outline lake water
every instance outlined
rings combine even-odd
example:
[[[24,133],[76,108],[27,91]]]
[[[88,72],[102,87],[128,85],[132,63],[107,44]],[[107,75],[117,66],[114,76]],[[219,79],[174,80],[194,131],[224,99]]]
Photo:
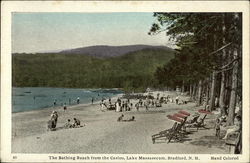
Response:
[[[55,106],[54,105],[54,100],[56,100],[56,106],[62,106],[65,102],[67,106],[68,105],[76,105],[77,103],[77,99],[79,96],[80,100],[80,104],[84,104],[91,103],[91,99],[94,98],[94,102],[97,101],[101,100],[103,98],[107,98],[115,96],[115,95],[123,93],[121,90],[113,89],[82,89],[60,88],[30,87],[20,88],[16,87],[12,88],[12,112],[20,112],[32,110],[36,110],[51,107]]]

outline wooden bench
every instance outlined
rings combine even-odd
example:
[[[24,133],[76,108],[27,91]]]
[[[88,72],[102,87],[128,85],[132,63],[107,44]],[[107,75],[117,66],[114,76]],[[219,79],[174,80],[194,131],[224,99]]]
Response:
[[[236,149],[240,146],[239,145],[241,146],[241,135],[242,137],[241,131],[239,132],[234,133],[230,135],[229,135],[225,142],[225,144],[229,146],[229,153],[232,154],[237,154],[241,152],[241,148],[240,151],[236,151],[239,149]]]

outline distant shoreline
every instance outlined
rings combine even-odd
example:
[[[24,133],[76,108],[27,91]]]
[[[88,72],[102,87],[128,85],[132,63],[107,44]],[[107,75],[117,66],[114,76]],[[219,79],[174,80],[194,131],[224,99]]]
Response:
[[[57,106],[55,107],[47,107],[34,110],[29,110],[18,112],[12,112],[12,114],[25,113],[29,113],[42,111],[43,110],[45,111],[52,110],[50,111],[55,110],[59,110],[64,108],[61,106]],[[92,103],[82,103],[80,104],[69,105],[68,104],[67,109],[69,109],[77,107],[88,107],[92,105]],[[115,99],[122,96],[124,94],[118,94],[114,96],[110,99]],[[93,105],[98,104],[102,101],[100,100],[98,100],[94,102],[93,101]]]
[[[89,99],[91,99],[91,97],[94,97],[94,103],[98,103],[100,102],[102,97],[106,98],[111,97],[111,98],[123,95],[125,93],[123,92],[116,92],[118,93],[107,92],[110,90],[120,91],[119,90],[118,88],[113,88],[105,89],[101,88],[97,89],[89,89],[81,88],[79,89],[75,88],[78,92],[73,93],[69,90],[74,90],[75,89],[74,88],[65,88],[45,87],[12,87],[12,89],[15,89],[15,88],[20,89],[23,91],[21,92],[17,92],[13,93],[13,90],[12,91],[12,102],[11,111],[13,114],[27,112],[37,111],[58,109],[63,107],[63,103],[66,103],[67,108],[70,108],[78,106],[87,106],[91,105],[91,101],[89,101],[87,97],[88,93],[87,92],[85,96],[83,93],[83,97],[79,96],[80,98],[80,104],[77,104],[75,99],[74,96],[78,97],[79,93],[81,90],[89,92],[90,91]],[[46,99],[42,99],[46,102],[48,98],[52,99],[52,103],[55,94],[55,99],[59,100],[55,106],[51,103],[50,106],[45,106],[46,104],[43,106],[38,103],[33,105],[30,101],[33,96],[36,97],[34,98],[39,97],[40,94],[38,94],[37,90],[28,90],[31,89],[42,89],[44,88],[48,90],[49,89],[57,89],[61,92],[65,91],[63,90],[65,89],[69,89],[66,94],[66,98],[65,96],[63,97],[60,93],[59,95],[56,91],[54,95],[52,92],[52,97],[51,94],[46,94],[46,92],[42,92],[41,95],[45,94],[44,95]],[[18,104],[16,104],[17,108],[18,109],[13,109],[15,108],[15,104],[13,104],[13,100],[17,100],[17,103],[21,101],[23,103],[23,101],[19,99],[25,98],[24,99],[24,100],[28,100],[26,104],[27,108],[24,107],[18,108]],[[64,101],[69,99],[68,98],[72,100],[70,104],[69,105],[69,101]],[[34,108],[29,108],[29,103],[31,103],[30,107],[34,106]],[[63,102],[60,98],[65,98]],[[13,95],[15,94],[21,94],[21,95]],[[13,99],[14,98],[20,98],[18,99]],[[21,96],[23,93],[25,95]],[[23,104],[20,104],[20,106],[23,105]],[[67,97],[67,95],[69,96],[71,97]]]

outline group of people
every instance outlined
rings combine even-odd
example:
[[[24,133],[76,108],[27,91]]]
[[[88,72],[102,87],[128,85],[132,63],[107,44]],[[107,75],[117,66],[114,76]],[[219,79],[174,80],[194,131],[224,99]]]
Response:
[[[124,115],[122,113],[122,115],[118,117],[117,121],[120,122],[126,122],[135,121],[135,117],[133,115],[132,117],[128,119],[124,119]]]
[[[118,98],[115,104],[116,110],[116,112],[118,112],[131,111],[133,106],[133,104],[132,102],[131,104],[129,99],[123,101],[119,98]]]
[[[54,107],[57,105],[57,99],[54,99],[53,104]],[[77,104],[80,104],[80,97],[77,97],[76,102]],[[69,103],[69,105],[71,105],[71,98],[69,98],[68,103]],[[61,105],[66,106],[66,102],[65,103],[61,103]],[[67,108],[65,110],[67,109]],[[92,98],[93,99],[93,98]],[[92,101],[93,101],[93,100]],[[93,102],[92,102],[93,103]]]
[[[67,120],[67,121],[65,125],[64,124],[64,128],[75,128],[82,127],[79,119],[73,118],[74,122],[72,124],[70,119]]]
[[[48,122],[48,130],[55,130],[57,125],[58,117],[59,117],[57,111],[52,111],[52,114],[50,116],[50,120]],[[73,118],[73,121],[75,122],[71,123],[71,121],[69,118],[64,126],[64,128],[73,128],[84,127],[80,125],[82,124],[81,123],[79,119],[75,118]]]

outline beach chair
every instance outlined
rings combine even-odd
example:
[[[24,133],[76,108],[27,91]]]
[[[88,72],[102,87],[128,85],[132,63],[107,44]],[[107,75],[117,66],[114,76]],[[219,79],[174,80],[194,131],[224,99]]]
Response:
[[[197,128],[198,120],[200,116],[201,115],[196,115],[192,117],[192,119],[186,121],[186,123],[184,127],[186,131],[186,128],[193,128],[191,127],[196,128]]]
[[[174,114],[173,116],[180,118],[183,120],[183,123],[180,129],[180,132],[186,133],[186,129],[184,124],[186,124],[187,118],[188,118],[190,114],[188,113],[189,114],[184,114],[180,112],[182,111],[179,112]],[[186,111],[185,113],[187,113]]]
[[[182,119],[181,120],[181,122],[177,124],[176,128],[169,133],[168,136],[168,143],[172,140],[176,141],[180,141],[184,138],[186,134],[185,130],[182,130],[184,126],[188,116],[187,114],[182,114],[179,113],[175,114],[172,116],[167,117],[172,120],[176,120],[176,118]],[[183,118],[180,118],[181,117]]]
[[[168,119],[174,121],[174,122],[173,126],[169,129],[161,131],[159,133],[152,135],[152,141],[154,145],[156,139],[166,138],[165,139],[165,141],[168,140],[168,144],[171,140],[181,140],[184,136],[185,135],[181,132],[180,132],[182,127],[185,122],[186,121],[176,116],[172,115],[167,115]]]
[[[179,122],[180,123],[183,121],[180,119],[176,119],[176,121],[174,121],[173,126],[170,128],[159,132],[159,133],[152,135],[152,141],[154,145],[156,139],[159,139],[164,138],[166,142],[167,138],[168,140],[169,133],[173,132],[176,128]]]
[[[197,127],[197,131],[199,128],[203,128],[208,129],[204,126],[207,125],[205,123],[205,119],[207,116],[208,115],[213,113],[208,111],[201,109],[199,110],[198,111],[198,112],[204,114],[203,118],[199,119],[198,120]]]
[[[189,123],[187,123],[186,127],[192,128],[196,128],[198,132],[199,128],[201,128],[208,129],[205,127],[206,123],[205,125],[205,120],[208,114],[212,114],[211,112],[204,110],[200,109],[200,110],[197,111],[201,114],[205,114],[204,115],[202,118],[199,114],[199,117],[198,115],[194,117],[192,121]]]

